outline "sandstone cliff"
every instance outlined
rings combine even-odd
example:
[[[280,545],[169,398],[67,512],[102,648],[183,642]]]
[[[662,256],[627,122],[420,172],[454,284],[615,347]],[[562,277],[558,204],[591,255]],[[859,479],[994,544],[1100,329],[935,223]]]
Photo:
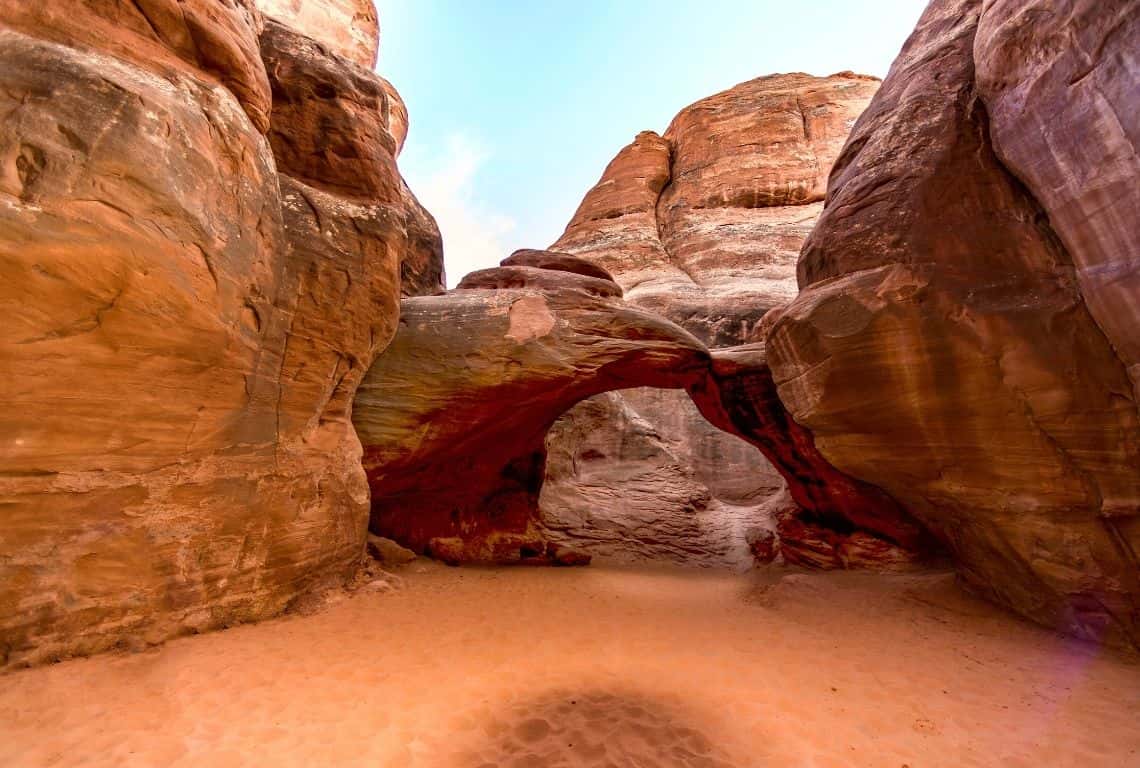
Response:
[[[844,72],[824,79],[800,74],[761,77],[695,103],[680,112],[663,135],[643,132],[611,162],[554,246],[608,269],[625,289],[628,301],[676,321],[714,349],[752,343],[763,339],[762,317],[796,296],[795,264],[801,247],[822,208],[827,175],[854,122],[878,88],[878,80]],[[757,442],[758,430],[773,437],[771,426],[751,423],[744,403],[725,405],[716,428],[683,392],[640,390],[606,396],[571,410],[549,435],[550,455],[542,501],[543,521],[555,539],[616,559],[665,559],[693,564],[747,567],[755,556],[764,562],[777,557],[782,539],[784,560],[826,567],[893,566],[910,559],[906,548],[918,540],[897,504],[880,492],[844,494],[854,483],[806,445],[811,460],[802,458],[792,437]],[[744,384],[724,381],[725,396],[744,387],[763,402],[763,416],[787,424],[760,352],[761,373]],[[879,506],[899,524],[865,530],[869,507]],[[717,381],[703,388],[704,408],[721,409]],[[832,485],[811,473],[816,469],[832,477]],[[789,496],[781,472],[796,485]],[[744,420],[735,426],[728,412]]]
[[[761,77],[702,100],[680,111],[662,136],[645,131],[617,154],[593,189],[589,191],[561,237],[550,249],[578,255],[607,269],[626,291],[627,300],[670,317],[713,348],[758,340],[755,327],[766,310],[795,298],[794,268],[799,248],[819,213],[829,171],[853,124],[877,89],[879,80],[844,72],[824,79],[800,74]]]
[[[883,489],[908,506],[948,547],[968,585],[1027,616],[1080,636],[1127,644],[1140,642],[1140,435],[1135,392],[1138,213],[1136,108],[1140,106],[1140,3],[934,0],[837,159],[823,213],[798,262],[801,293],[776,319],[768,336],[768,355],[781,400],[833,465]]]
[[[376,63],[380,39],[379,19],[372,0],[256,0],[256,5],[266,16],[303,32],[310,38],[326,47],[329,51],[367,69],[373,68]]]
[[[303,592],[351,576],[363,549],[368,499],[358,440],[348,418],[354,390],[364,372],[395,331],[403,261],[430,273],[430,228],[400,179],[393,159],[406,121],[383,80],[290,27],[265,22],[251,0],[63,1],[39,4],[4,0],[0,4],[0,157],[0,301],[8,310],[0,335],[1,504],[6,512],[0,542],[0,660],[25,663],[212,628],[276,614]],[[322,126],[336,126],[335,139],[356,152],[356,165],[344,167]],[[375,29],[362,42],[375,51]]]

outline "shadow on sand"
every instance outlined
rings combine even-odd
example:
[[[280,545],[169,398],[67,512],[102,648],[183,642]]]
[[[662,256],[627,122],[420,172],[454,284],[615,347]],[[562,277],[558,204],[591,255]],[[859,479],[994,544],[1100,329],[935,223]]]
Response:
[[[535,698],[517,701],[504,708],[481,727],[483,736],[468,746],[457,765],[466,768],[556,768],[564,766],[589,766],[593,768],[731,768],[735,765],[714,735],[695,725],[693,716],[681,706],[639,693],[611,690],[568,690],[553,690]]]

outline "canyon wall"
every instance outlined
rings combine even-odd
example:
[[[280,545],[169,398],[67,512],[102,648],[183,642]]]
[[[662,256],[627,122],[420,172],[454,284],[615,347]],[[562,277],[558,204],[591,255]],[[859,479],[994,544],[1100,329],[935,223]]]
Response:
[[[296,29],[264,19],[251,0],[59,1],[44,3],[0,0],[0,169],[0,301],[8,319],[0,330],[0,421],[0,660],[18,665],[127,644],[136,645],[276,614],[308,590],[343,581],[354,572],[363,548],[369,501],[360,446],[349,419],[353,392],[364,372],[395,331],[402,274],[442,273],[428,223],[398,175],[394,158],[407,121],[390,84]],[[376,29],[361,39],[375,54]]]
[[[676,116],[663,136],[644,131],[621,150],[586,197],[553,249],[570,253],[607,269],[625,289],[627,300],[679,323],[715,350],[762,341],[764,315],[796,297],[796,263],[801,247],[822,209],[828,173],[850,130],[878,88],[878,79],[842,73],[825,78],[796,74],[761,77],[689,105]],[[852,544],[851,523],[808,487],[825,486],[809,479],[790,442],[779,449],[764,437],[763,448],[783,458],[779,471],[757,448],[755,426],[746,421],[742,432],[725,417],[717,429],[682,391],[645,389],[605,395],[576,407],[560,419],[548,438],[549,458],[542,499],[543,523],[554,539],[615,560],[658,560],[739,567],[776,558],[823,567],[893,566],[908,559],[902,549],[866,531],[880,546],[869,549]],[[813,498],[814,523],[801,519],[807,498]],[[780,471],[801,479],[788,494]],[[774,390],[763,401],[778,407]],[[897,504],[882,501],[898,517]],[[713,402],[718,387],[707,387]]]
[[[1029,617],[1078,636],[1120,644],[1140,642],[1140,436],[1135,391],[1135,320],[1140,207],[1137,184],[1140,3],[934,0],[835,163],[825,208],[798,261],[801,293],[773,322],[767,338],[768,357],[781,400],[833,465],[888,492],[907,506],[949,548],[967,585]]]
[[[522,251],[444,291],[440,232],[398,172],[409,114],[393,85],[374,73],[380,26],[368,0],[0,0],[0,301],[8,321],[0,328],[0,664],[28,664],[271,617],[315,589],[343,583],[357,571],[368,527],[447,561],[578,563],[598,556],[740,566],[775,559],[815,567],[902,567],[943,546],[970,587],[1036,621],[1088,639],[1140,646],[1140,353],[1135,336],[1140,259],[1139,114],[1140,1],[933,0],[884,82],[854,75],[761,77],[685,108],[662,136],[643,132],[613,160],[551,251]]]
[[[256,4],[265,16],[302,32],[334,54],[369,70],[375,66],[379,49],[380,37],[379,19],[372,0],[256,0]]]
[[[822,208],[828,173],[853,124],[878,88],[878,79],[843,72],[824,79],[796,73],[757,78],[692,104],[679,112],[663,135],[645,131],[618,153],[588,193],[552,250],[571,253],[605,268],[624,289],[628,301],[671,318],[713,348],[758,341],[757,326],[766,311],[796,297],[795,264],[800,247]]]

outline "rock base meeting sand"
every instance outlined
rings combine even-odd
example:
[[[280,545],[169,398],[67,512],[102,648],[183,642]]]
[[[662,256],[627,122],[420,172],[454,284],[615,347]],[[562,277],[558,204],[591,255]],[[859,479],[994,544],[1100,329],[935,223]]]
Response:
[[[685,569],[453,569],[420,561],[401,571],[403,590],[383,593],[362,591],[322,611],[175,641],[151,651],[75,660],[0,676],[0,766],[361,766],[471,768],[806,766],[898,768],[1140,765],[1140,665],[1128,657],[1059,638],[960,592],[951,575],[757,572],[743,575]]]

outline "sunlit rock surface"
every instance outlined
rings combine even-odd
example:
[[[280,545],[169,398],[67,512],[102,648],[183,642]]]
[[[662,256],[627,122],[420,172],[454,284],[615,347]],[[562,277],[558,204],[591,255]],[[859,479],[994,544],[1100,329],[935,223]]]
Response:
[[[795,266],[799,251],[821,210],[828,172],[852,125],[879,85],[876,79],[844,72],[824,79],[801,74],[762,76],[682,109],[663,136],[644,131],[611,162],[553,248],[573,253],[611,272],[631,302],[677,322],[714,349],[744,344],[762,339],[761,319],[772,309],[790,301],[796,294]],[[781,556],[776,529],[788,540],[787,561],[806,562],[797,552],[821,549],[821,535],[833,542],[824,555],[811,555],[810,564],[826,567],[870,566],[872,560],[839,555],[852,526],[835,513],[843,531],[793,523],[802,510],[785,492],[777,470],[727,419],[720,430],[704,419],[690,400],[678,392],[642,390],[605,396],[569,412],[550,435],[551,459],[542,505],[546,524],[562,538],[614,559],[663,559],[693,564],[747,566],[754,556],[765,563]],[[654,502],[649,488],[659,482],[667,490]],[[819,456],[819,466],[843,478]],[[888,501],[887,516],[895,515],[898,506]]]
[[[885,490],[904,504],[945,542],[967,584],[1024,615],[1083,637],[1127,644],[1140,640],[1140,517],[1140,436],[1131,370],[1134,290],[1130,288],[1140,221],[1134,214],[1136,116],[1136,3],[1051,3],[1047,13],[1036,3],[936,0],[929,8],[836,162],[823,215],[804,248],[798,268],[802,293],[773,324],[766,348],[780,398],[794,419],[813,434],[816,447],[836,467]]]
[[[450,562],[560,559],[536,523],[546,455],[543,439],[554,420],[579,400],[613,389],[642,386],[681,387],[696,378],[707,365],[708,353],[700,342],[671,322],[624,303],[614,282],[561,269],[513,266],[477,272],[465,278],[460,288],[439,296],[404,299],[400,327],[392,346],[372,366],[356,397],[353,417],[364,446],[364,462],[372,491],[372,531]]]
[[[267,16],[292,28],[326,47],[329,51],[370,70],[376,63],[380,39],[379,19],[372,0],[256,0],[257,7]]]
[[[572,253],[606,268],[626,291],[629,301],[668,316],[714,348],[758,340],[754,328],[766,310],[791,300],[797,292],[793,273],[800,246],[818,215],[829,171],[854,122],[878,87],[878,79],[843,72],[825,79],[799,74],[764,76],[709,97],[682,109],[663,135],[644,131],[614,158],[597,184],[586,195],[562,237],[550,248]]]
[[[441,274],[427,219],[395,173],[391,110],[363,109],[341,128],[375,151],[361,162],[361,175],[386,181],[353,191],[334,163],[306,165],[275,151],[282,137],[310,141],[323,114],[332,119],[365,95],[382,107],[380,78],[292,33],[272,30],[258,42],[264,23],[250,1],[113,3],[103,2],[2,3],[0,38],[0,157],[0,298],[7,320],[0,329],[0,401],[0,503],[6,511],[0,541],[0,660],[20,664],[164,639],[273,615],[307,592],[351,578],[363,551],[368,512],[367,487],[349,411],[359,377],[395,331],[403,261],[412,260],[421,272]],[[322,99],[314,82],[345,84],[335,103]]]

